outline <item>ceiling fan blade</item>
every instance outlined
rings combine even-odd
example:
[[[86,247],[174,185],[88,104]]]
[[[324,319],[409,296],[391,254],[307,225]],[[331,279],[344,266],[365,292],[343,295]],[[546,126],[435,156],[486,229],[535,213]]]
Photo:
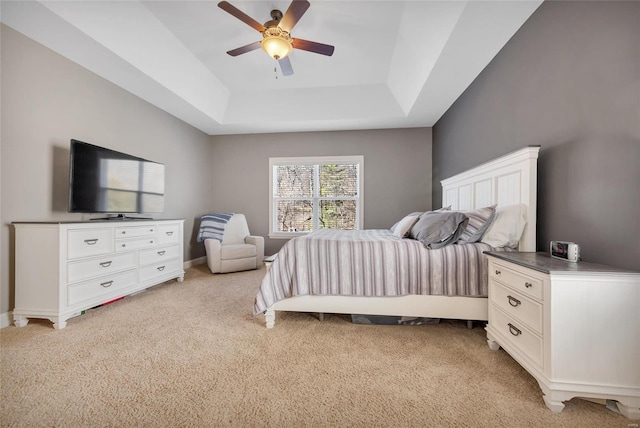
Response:
[[[334,46],[306,40],[294,38],[292,44],[294,48],[303,50],[328,56],[332,56],[334,52]]]
[[[235,17],[258,31],[262,33],[265,29],[264,25],[255,20],[240,10],[226,1],[222,1],[218,3],[219,7]]]
[[[310,6],[310,3],[306,0],[293,0],[289,7],[283,16],[278,26],[284,31],[291,32],[294,27]]]
[[[233,57],[249,52],[258,49],[261,47],[260,41],[257,41],[250,44],[231,50],[227,52],[230,56],[235,56]]]
[[[283,76],[288,76],[293,75],[293,71],[289,56],[287,56],[283,58],[279,60],[278,60]]]

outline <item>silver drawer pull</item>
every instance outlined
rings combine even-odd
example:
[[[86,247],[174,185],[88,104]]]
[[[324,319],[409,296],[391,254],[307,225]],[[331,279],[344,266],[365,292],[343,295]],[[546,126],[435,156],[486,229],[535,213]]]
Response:
[[[113,284],[113,280],[105,282],[104,282],[100,284],[102,287],[107,288],[111,286]]]
[[[174,232],[173,231],[169,231],[165,233],[167,234],[165,235],[169,236],[172,236]]]
[[[166,251],[162,250],[164,251],[158,251],[157,254],[161,256],[165,254]]]
[[[496,275],[500,275],[501,273],[501,271],[496,269],[495,272]]]
[[[121,244],[121,247],[124,247],[122,248],[126,247],[126,244]]]
[[[154,229],[152,228],[148,230],[150,231],[148,232],[154,232]]]
[[[125,235],[126,233],[126,231],[122,231],[121,234]]]
[[[152,244],[155,242],[152,240],[148,242],[151,244]]]
[[[528,288],[532,287],[533,284],[528,282],[525,282],[525,287]]]
[[[516,307],[520,305],[521,303],[522,302],[515,298],[510,295],[507,296],[510,305],[513,307]]]
[[[522,333],[522,331],[510,323],[508,323],[509,330],[512,335],[517,336],[521,335]]]
[[[103,267],[109,267],[112,263],[112,261],[108,261],[106,262],[98,263]]]
[[[165,268],[165,266],[160,266],[158,267],[157,268],[158,271],[163,271]]]
[[[94,239],[87,239],[83,241],[88,245],[95,245],[98,241],[98,239],[96,238]]]

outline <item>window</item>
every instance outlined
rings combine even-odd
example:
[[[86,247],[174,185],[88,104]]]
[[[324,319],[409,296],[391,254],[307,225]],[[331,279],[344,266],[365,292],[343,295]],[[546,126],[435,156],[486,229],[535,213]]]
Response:
[[[342,156],[334,157],[270,158],[270,225],[269,236],[273,238],[288,238],[321,229],[360,229],[362,221],[363,156]]]

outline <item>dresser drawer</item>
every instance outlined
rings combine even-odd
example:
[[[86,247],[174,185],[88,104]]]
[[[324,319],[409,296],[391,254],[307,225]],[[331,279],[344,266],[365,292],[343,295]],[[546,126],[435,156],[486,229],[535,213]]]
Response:
[[[67,255],[69,259],[79,258],[111,253],[113,250],[113,237],[111,228],[103,228],[99,229],[76,229],[68,230],[67,234],[68,242]]]
[[[159,233],[159,243],[162,244],[176,243],[180,241],[180,234],[181,224],[167,224],[165,225],[161,225],[158,227]]]
[[[120,290],[127,291],[126,289],[136,283],[136,271],[132,270],[80,283],[68,286],[68,304],[71,305],[96,298],[111,293],[115,290]]]
[[[72,283],[81,281],[92,278],[99,277],[120,271],[136,267],[136,262],[135,253],[130,252],[121,254],[112,254],[105,256],[82,261],[72,262],[67,265],[67,282]]]
[[[513,270],[497,263],[491,262],[489,269],[489,278],[497,280],[528,296],[538,300],[542,300],[543,294],[543,281],[538,278],[519,271]]]
[[[157,236],[143,238],[123,240],[116,240],[115,249],[116,252],[123,252],[137,249],[141,249],[153,247],[157,245],[158,241]]]
[[[504,345],[510,344],[517,348],[532,360],[538,367],[542,368],[543,354],[543,343],[541,338],[532,332],[525,326],[521,323],[505,314],[493,304],[490,304],[489,311],[489,322],[490,328],[497,331],[502,334],[508,343],[500,343]]]
[[[151,265],[140,267],[139,272],[139,278],[140,282],[148,280],[174,272],[182,271],[182,267],[181,263],[179,259],[173,259],[168,261],[160,263],[156,263]]]
[[[502,285],[496,281],[490,281],[489,288],[490,303],[497,306],[511,318],[526,325],[539,334],[543,334],[543,308],[541,304],[530,299],[522,294]]]
[[[139,256],[139,261],[140,265],[145,265],[153,263],[158,263],[178,257],[180,252],[180,246],[176,244],[171,246],[140,251]]]
[[[128,238],[132,238],[146,236],[150,236],[155,235],[157,231],[157,227],[154,225],[150,225],[146,226],[131,226],[117,227],[115,230],[115,239]]]

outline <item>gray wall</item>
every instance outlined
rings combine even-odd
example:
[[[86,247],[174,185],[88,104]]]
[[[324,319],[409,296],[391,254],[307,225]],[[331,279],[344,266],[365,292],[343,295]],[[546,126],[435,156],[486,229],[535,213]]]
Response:
[[[548,251],[549,240],[568,240],[581,244],[583,259],[640,271],[640,103],[640,2],[545,2],[540,7],[433,128],[433,205],[439,207],[441,199],[440,180],[495,157],[528,145],[540,145],[538,192],[538,251]]]
[[[214,207],[217,211],[243,212],[247,217],[251,233],[265,236],[266,255],[278,252],[285,240],[268,238],[269,198],[269,157],[321,156],[330,155],[364,155],[364,228],[388,228],[408,212],[431,209],[431,128],[414,128],[391,130],[351,131],[223,136],[212,136],[213,146],[212,168],[214,176],[212,192],[215,196]]]
[[[13,280],[12,229],[9,223],[18,221],[85,220],[88,215],[67,213],[69,140],[74,138],[164,163],[166,167],[166,192],[165,213],[157,218],[185,218],[185,260],[203,256],[205,251],[194,239],[195,220],[211,209],[213,198],[210,187],[212,178],[210,137],[9,28],[2,24],[1,43],[1,102],[2,106],[1,127],[1,251],[2,255],[0,297],[0,314],[13,309]]]

